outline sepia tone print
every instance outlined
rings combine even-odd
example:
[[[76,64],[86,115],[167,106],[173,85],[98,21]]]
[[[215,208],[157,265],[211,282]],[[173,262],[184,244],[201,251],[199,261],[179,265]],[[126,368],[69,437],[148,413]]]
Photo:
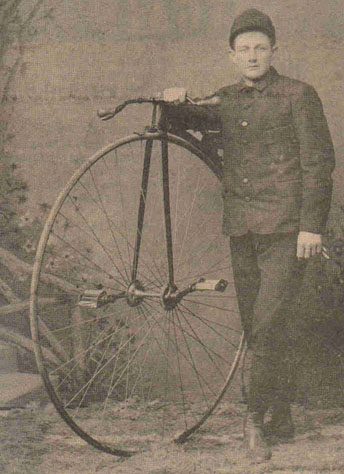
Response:
[[[36,0],[0,1],[1,36],[0,313],[0,415],[2,448],[0,455],[1,472],[32,473],[78,472],[161,473],[342,472],[344,460],[341,454],[343,411],[343,289],[344,200],[342,182],[343,17],[340,2],[293,1],[279,2],[206,1]]]

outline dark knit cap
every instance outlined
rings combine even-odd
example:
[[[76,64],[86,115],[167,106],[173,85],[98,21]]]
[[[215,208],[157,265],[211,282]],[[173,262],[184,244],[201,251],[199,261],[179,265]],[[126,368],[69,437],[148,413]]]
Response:
[[[231,47],[233,48],[234,41],[237,36],[242,33],[250,31],[259,31],[265,33],[270,39],[273,46],[276,41],[275,29],[269,16],[258,10],[253,8],[245,11],[236,18],[233,23],[230,33],[229,42]]]

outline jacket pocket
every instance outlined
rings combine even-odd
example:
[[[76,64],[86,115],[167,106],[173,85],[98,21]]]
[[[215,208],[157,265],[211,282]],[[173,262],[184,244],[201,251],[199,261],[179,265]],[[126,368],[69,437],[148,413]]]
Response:
[[[292,124],[289,125],[262,130],[261,134],[261,138],[262,142],[268,145],[278,143],[286,143],[297,140],[295,134],[294,128]]]
[[[233,186],[226,183],[222,183],[221,188],[221,193],[222,197],[224,200],[229,198],[234,195],[233,190]]]
[[[303,182],[299,179],[290,179],[288,180],[276,180],[275,183],[275,187],[278,195],[281,196],[301,196],[302,194],[302,188]]]
[[[262,135],[261,139],[263,154],[271,161],[283,161],[293,156],[297,156],[299,152],[299,144],[292,125],[286,125],[288,126],[279,127],[262,131]]]

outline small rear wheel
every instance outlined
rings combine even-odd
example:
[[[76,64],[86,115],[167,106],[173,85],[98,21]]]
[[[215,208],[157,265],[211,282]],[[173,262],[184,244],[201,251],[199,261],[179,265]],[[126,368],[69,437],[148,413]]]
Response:
[[[227,243],[221,233],[222,204],[217,169],[197,148],[181,138],[160,133],[148,133],[144,135],[133,135],[108,146],[90,158],[73,176],[54,204],[41,236],[34,267],[31,291],[31,327],[38,367],[50,396],[60,415],[78,435],[97,448],[116,455],[129,456],[136,451],[145,449],[162,437],[182,442],[204,422],[219,403],[234,375],[243,349],[243,342],[229,263]],[[51,306],[40,306],[40,300],[48,296],[55,301]],[[223,279],[229,283],[226,291]]]

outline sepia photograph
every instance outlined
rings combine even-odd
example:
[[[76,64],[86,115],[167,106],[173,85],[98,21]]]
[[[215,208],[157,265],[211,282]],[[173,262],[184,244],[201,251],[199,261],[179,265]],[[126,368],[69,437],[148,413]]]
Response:
[[[249,3],[242,0],[1,0],[0,9],[0,469],[5,474],[166,474],[343,473],[344,469],[344,134],[344,4],[339,0],[258,0]]]

